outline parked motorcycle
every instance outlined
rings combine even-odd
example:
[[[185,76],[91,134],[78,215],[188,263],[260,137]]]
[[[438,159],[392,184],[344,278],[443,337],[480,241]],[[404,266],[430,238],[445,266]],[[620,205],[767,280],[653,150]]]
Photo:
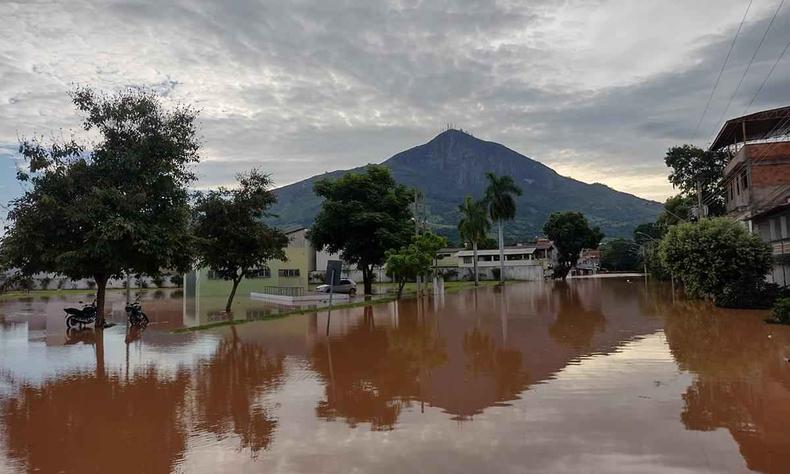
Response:
[[[129,321],[132,326],[140,326],[145,327],[149,322],[147,315],[143,311],[138,297],[135,301],[125,306]]]
[[[94,299],[92,303],[88,305],[84,305],[82,309],[76,308],[66,308],[63,310],[67,313],[65,317],[67,328],[73,328],[77,327],[81,328],[87,325],[95,323],[97,315],[97,309],[96,300]],[[81,300],[79,303],[84,304]]]

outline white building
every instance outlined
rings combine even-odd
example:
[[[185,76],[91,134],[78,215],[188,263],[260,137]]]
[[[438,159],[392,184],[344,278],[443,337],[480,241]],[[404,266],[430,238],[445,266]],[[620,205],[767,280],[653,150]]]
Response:
[[[515,246],[506,246],[504,250],[504,263],[505,279],[534,281],[541,280],[550,275],[556,261],[556,249],[551,241],[540,239],[534,244],[519,244]],[[478,271],[482,279],[495,279],[499,276],[494,273],[500,268],[499,249],[488,249],[486,250],[478,250]],[[457,253],[459,269],[471,275],[474,270],[474,251],[465,249]],[[459,277],[465,279],[463,275]]]

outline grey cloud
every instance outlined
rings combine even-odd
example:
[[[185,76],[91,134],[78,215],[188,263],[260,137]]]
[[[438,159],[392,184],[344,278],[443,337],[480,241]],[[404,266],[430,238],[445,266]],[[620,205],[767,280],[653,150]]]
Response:
[[[457,1],[392,1],[388,2],[303,0],[292,2],[163,2],[107,3],[85,0],[72,2],[67,9],[55,4],[15,4],[0,36],[0,145],[15,144],[17,134],[80,126],[65,93],[73,82],[108,88],[145,86],[156,90],[172,101],[194,103],[201,111],[204,162],[198,167],[202,187],[232,182],[235,172],[254,166],[265,167],[281,185],[330,170],[381,161],[399,151],[428,140],[446,123],[454,123],[485,139],[499,141],[533,158],[568,169],[572,176],[587,181],[589,170],[598,170],[601,175],[653,179],[645,196],[658,198],[672,190],[655,184],[655,177],[665,173],[662,157],[666,147],[689,140],[734,31],[733,15],[689,33],[689,44],[676,51],[671,67],[640,76],[650,65],[650,54],[661,55],[663,46],[644,38],[626,38],[635,45],[615,58],[606,53],[615,43],[580,45],[589,15],[618,8],[612,0],[551,2]],[[766,25],[765,10],[755,7],[755,14],[745,27],[697,143],[704,144]],[[740,113],[786,40],[790,12],[779,17],[730,112]],[[754,108],[784,105],[790,97],[786,62],[754,103]],[[634,47],[643,49],[645,57],[633,57]],[[85,17],[100,27],[85,27]],[[728,4],[741,11],[739,1]]]

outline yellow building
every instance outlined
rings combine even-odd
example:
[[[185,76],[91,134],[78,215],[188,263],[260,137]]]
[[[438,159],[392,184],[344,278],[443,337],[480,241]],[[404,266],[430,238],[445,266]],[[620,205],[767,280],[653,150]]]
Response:
[[[286,261],[276,260],[268,261],[264,267],[255,270],[240,282],[237,292],[237,296],[248,296],[252,292],[296,295],[308,292],[308,274],[315,269],[315,252],[306,236],[306,228],[302,228],[285,232],[290,241],[285,249]],[[194,271],[194,275],[188,275],[186,281],[194,282],[197,291],[201,297],[227,297],[232,288],[232,282],[221,278],[208,268],[201,268]]]

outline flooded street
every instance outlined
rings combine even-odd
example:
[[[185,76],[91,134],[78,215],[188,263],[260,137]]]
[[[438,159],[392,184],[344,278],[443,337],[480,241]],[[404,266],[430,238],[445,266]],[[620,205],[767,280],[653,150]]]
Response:
[[[704,303],[674,299],[668,286],[621,279],[588,279],[557,283],[522,283],[357,308],[307,314],[195,332],[172,332],[201,316],[185,315],[181,292],[168,291],[142,300],[153,323],[143,331],[128,331],[123,322],[123,294],[114,292],[109,300],[117,327],[66,334],[62,308],[73,305],[76,297],[0,302],[0,472],[476,472],[790,472],[790,327],[763,324],[766,312],[721,310]]]

